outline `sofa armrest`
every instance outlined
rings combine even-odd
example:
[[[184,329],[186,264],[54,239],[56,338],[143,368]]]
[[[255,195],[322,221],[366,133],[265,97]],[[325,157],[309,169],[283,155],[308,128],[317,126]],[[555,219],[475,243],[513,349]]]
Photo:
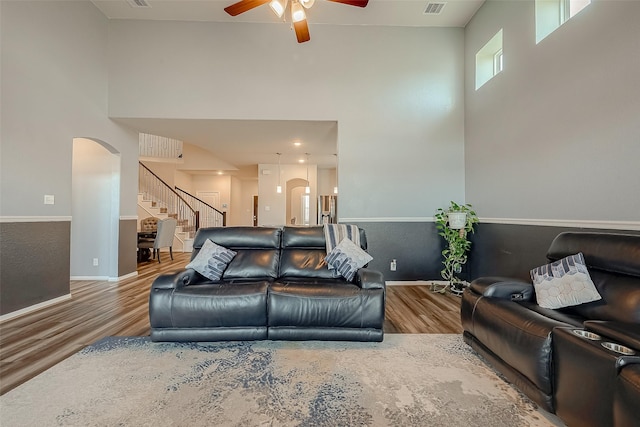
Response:
[[[600,335],[616,341],[619,343],[632,348],[640,352],[640,325],[633,323],[628,323],[613,321],[588,320],[584,322],[585,329],[600,334]]]
[[[356,273],[354,280],[359,287],[363,289],[385,289],[385,283],[384,278],[382,273],[378,271],[366,268],[360,268]]]
[[[201,280],[202,276],[192,269],[186,269],[175,273],[160,275],[153,281],[151,289],[153,290],[160,289],[178,289],[197,282]]]
[[[485,297],[494,298],[506,299],[519,302],[530,301],[535,301],[535,294],[533,284],[521,280],[504,277],[482,277],[472,281],[470,285],[471,290]]]

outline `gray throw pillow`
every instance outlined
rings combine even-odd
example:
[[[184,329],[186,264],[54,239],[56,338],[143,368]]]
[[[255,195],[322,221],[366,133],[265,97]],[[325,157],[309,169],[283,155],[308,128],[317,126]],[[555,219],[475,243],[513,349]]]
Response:
[[[531,270],[531,277],[533,281],[537,302],[540,307],[554,309],[577,305],[602,299],[591,279],[582,253],[579,253]]]
[[[196,256],[185,268],[191,268],[211,280],[216,281],[220,280],[228,264],[230,263],[237,253],[222,246],[216,244],[209,239],[207,239]]]
[[[336,246],[335,246],[325,258],[325,260],[329,266],[335,268],[346,280],[351,281],[358,269],[365,265],[373,259],[368,253],[347,238],[345,238]]]

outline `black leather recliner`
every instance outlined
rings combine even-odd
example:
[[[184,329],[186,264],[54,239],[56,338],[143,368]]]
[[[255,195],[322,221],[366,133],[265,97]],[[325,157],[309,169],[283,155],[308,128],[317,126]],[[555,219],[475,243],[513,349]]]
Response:
[[[544,409],[557,415],[569,425],[592,426],[623,426],[628,425],[623,419],[634,406],[637,412],[640,393],[636,364],[640,363],[640,236],[624,234],[568,232],[557,235],[546,254],[549,261],[555,261],[579,252],[583,253],[591,277],[602,299],[598,301],[555,310],[542,308],[537,305],[533,284],[503,277],[485,277],[474,280],[462,295],[461,316],[464,340],[519,389]]]
[[[156,341],[209,341],[232,340],[325,340],[382,341],[385,303],[385,282],[381,273],[362,267],[350,283],[339,276],[335,270],[329,270],[324,260],[326,249],[323,226],[311,227],[225,227],[199,229],[194,240],[193,260],[207,239],[238,253],[226,269],[220,281],[213,282],[191,269],[160,276],[153,282],[150,294],[149,309],[151,328],[151,340]],[[360,229],[361,247],[366,250],[366,233]]]

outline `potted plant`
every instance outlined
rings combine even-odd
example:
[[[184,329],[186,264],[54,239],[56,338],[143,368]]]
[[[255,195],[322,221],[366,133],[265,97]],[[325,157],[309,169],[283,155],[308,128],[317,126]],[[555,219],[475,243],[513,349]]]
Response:
[[[441,273],[442,278],[449,283],[437,291],[444,293],[448,287],[455,295],[460,295],[464,288],[464,281],[457,277],[467,260],[467,255],[472,243],[467,239],[467,235],[474,232],[474,226],[478,221],[478,217],[470,204],[459,204],[452,201],[448,209],[439,208],[435,215],[435,221],[438,234],[444,238],[447,243],[447,247],[442,251],[443,259],[443,269]]]

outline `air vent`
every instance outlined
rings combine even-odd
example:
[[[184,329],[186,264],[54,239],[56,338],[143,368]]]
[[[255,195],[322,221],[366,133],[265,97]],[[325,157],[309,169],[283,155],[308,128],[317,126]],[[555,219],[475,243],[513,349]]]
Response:
[[[152,6],[145,0],[127,0],[131,7],[138,8],[149,8]]]
[[[425,15],[436,15],[440,14],[446,3],[428,3],[424,12]]]

